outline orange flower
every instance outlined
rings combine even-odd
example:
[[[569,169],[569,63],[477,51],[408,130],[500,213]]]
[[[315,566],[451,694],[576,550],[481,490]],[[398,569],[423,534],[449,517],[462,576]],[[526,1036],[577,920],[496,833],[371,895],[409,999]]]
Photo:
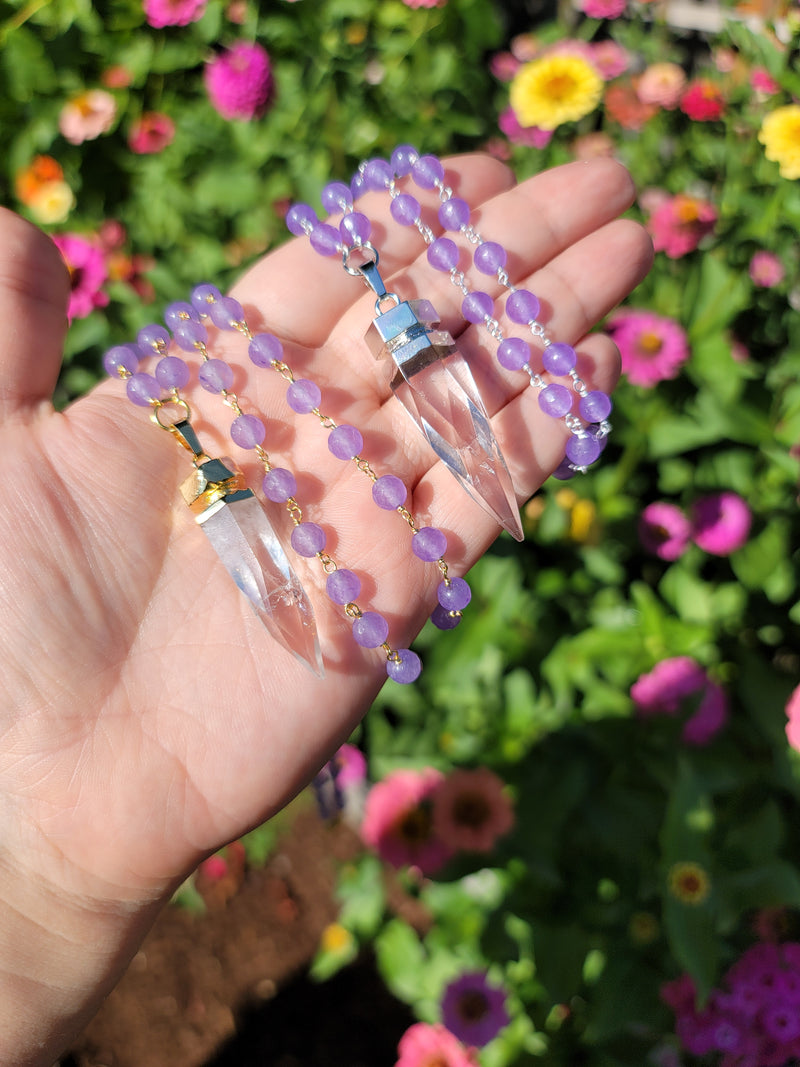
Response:
[[[48,155],[36,155],[28,166],[18,171],[15,177],[15,189],[16,195],[21,202],[27,206],[35,199],[42,186],[48,183],[63,181],[63,169],[55,159]]]

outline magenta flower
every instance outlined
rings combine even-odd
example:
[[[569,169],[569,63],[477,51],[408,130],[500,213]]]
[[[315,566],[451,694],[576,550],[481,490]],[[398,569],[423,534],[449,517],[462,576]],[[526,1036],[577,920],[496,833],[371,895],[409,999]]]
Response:
[[[677,259],[695,250],[705,236],[712,232],[717,220],[717,214],[713,205],[702,199],[684,194],[679,194],[662,201],[648,220],[648,229],[651,234],[655,251],[664,251],[669,258]]]
[[[173,141],[175,133],[175,125],[171,118],[161,112],[149,112],[143,114],[133,122],[128,138],[129,147],[136,154],[155,154],[160,152]]]
[[[615,314],[608,324],[608,329],[620,351],[623,371],[633,384],[650,387],[663,380],[676,377],[682,365],[689,357],[688,341],[685,332],[675,320],[644,311],[623,309]]]
[[[440,1024],[432,1025],[424,1023],[418,1023],[411,1026],[403,1035],[398,1046],[399,1057],[394,1067],[477,1067],[477,1062],[473,1050],[464,1048],[455,1036]]]
[[[748,538],[752,517],[749,507],[741,497],[732,492],[725,491],[709,495],[694,502],[692,510],[692,538],[703,550],[715,555],[726,556],[742,547]]]
[[[620,17],[625,11],[627,4],[627,0],[582,0],[580,7],[584,14],[591,18],[600,19],[614,19]]]
[[[644,548],[662,559],[670,561],[677,559],[685,552],[690,542],[692,529],[690,521],[681,509],[674,505],[666,502],[656,502],[647,506],[641,514],[639,524],[639,538]]]
[[[750,77],[750,84],[754,91],[765,96],[770,96],[780,92],[780,86],[764,67],[754,67],[751,72]]]
[[[273,93],[273,78],[269,56],[263,47],[256,43],[238,42],[229,49],[206,64],[204,75],[205,84],[212,105],[225,119],[248,121],[261,116],[266,109]]]
[[[502,780],[487,767],[460,769],[451,772],[433,794],[433,824],[436,835],[453,850],[490,852],[498,839],[510,830],[514,822],[513,807]]]
[[[430,8],[444,6],[448,0],[403,0],[407,7],[414,9],[419,8]]]
[[[54,235],[52,239],[60,251],[69,271],[71,282],[71,289],[67,313],[70,320],[88,316],[95,308],[105,306],[110,298],[101,290],[108,277],[105,257],[102,250],[96,245],[80,235],[68,233],[60,235]]]
[[[749,274],[751,279],[756,286],[764,288],[772,288],[780,284],[785,275],[785,269],[780,257],[766,250],[759,250],[752,256],[749,266]]]
[[[433,768],[426,768],[420,771],[404,770],[393,772],[371,789],[367,797],[361,831],[362,840],[385,861],[398,868],[408,865],[416,866],[425,875],[439,870],[452,855],[452,850],[435,832],[432,814],[432,796],[445,778],[441,773]]]
[[[513,108],[508,107],[501,112],[498,120],[498,124],[501,131],[509,140],[515,143],[539,149],[545,148],[552,138],[554,130],[543,130],[537,127],[521,127]]]
[[[700,664],[686,655],[663,660],[656,665],[651,672],[641,675],[631,688],[631,695],[640,718],[658,715],[675,716],[687,708],[693,709],[686,721],[682,733],[682,740],[688,744],[700,746],[708,744],[728,720],[728,703],[724,690],[710,679]]]
[[[506,994],[503,990],[489,986],[485,972],[465,973],[446,987],[442,1002],[442,1016],[445,1027],[466,1045],[480,1048],[489,1043],[510,1020],[505,1006]]]
[[[787,739],[792,747],[800,752],[800,685],[798,685],[791,695],[785,709],[788,721],[786,728]]]
[[[338,784],[345,789],[351,786],[360,786],[366,779],[366,773],[367,769],[366,760],[359,748],[349,744],[344,744],[338,749],[334,758],[337,768],[336,776]]]
[[[166,26],[184,26],[199,20],[204,13],[206,6],[206,0],[143,0],[143,7],[145,18],[149,25],[155,28],[162,28]]]

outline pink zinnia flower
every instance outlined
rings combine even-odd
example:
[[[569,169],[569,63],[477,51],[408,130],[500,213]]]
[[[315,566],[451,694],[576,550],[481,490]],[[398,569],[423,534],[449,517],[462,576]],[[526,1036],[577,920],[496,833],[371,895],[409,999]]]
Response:
[[[675,505],[665,502],[656,502],[646,506],[640,517],[639,526],[639,538],[644,548],[663,559],[670,561],[677,559],[686,551],[691,539],[691,523],[682,510]]]
[[[713,121],[720,118],[724,110],[725,101],[720,88],[709,79],[701,78],[692,82],[680,98],[680,109],[691,119],[695,121]]]
[[[490,71],[495,78],[502,82],[510,82],[518,71],[521,64],[519,60],[510,52],[501,52],[492,56],[489,67]]]
[[[607,325],[620,351],[623,371],[633,384],[649,387],[663,380],[676,377],[682,364],[687,360],[689,353],[687,337],[681,326],[673,320],[647,311],[631,311],[619,311]]]
[[[643,103],[654,104],[666,109],[671,110],[677,106],[682,92],[686,84],[686,75],[680,66],[671,62],[660,62],[651,65],[643,72],[636,85],[636,91],[639,98]]]
[[[765,96],[770,96],[775,94],[780,91],[780,86],[764,67],[756,67],[751,71],[750,78],[750,85],[754,91]]]
[[[447,0],[402,0],[409,7],[413,9],[420,8],[432,8],[442,6],[444,6]]]
[[[643,102],[639,99],[636,89],[637,82],[626,79],[612,84],[607,87],[604,97],[604,107],[609,117],[625,129],[639,130],[659,111],[657,105]]]
[[[591,62],[605,82],[622,75],[630,67],[630,55],[624,48],[611,39],[592,43],[589,57]]]
[[[334,758],[337,767],[336,776],[338,784],[345,789],[351,786],[359,786],[365,781],[367,768],[366,759],[361,750],[351,744],[344,744],[338,749]]]
[[[166,26],[184,26],[199,20],[204,13],[206,6],[206,0],[143,0],[143,8],[146,20],[151,27],[162,28]]]
[[[790,696],[785,709],[788,721],[786,727],[787,738],[790,745],[795,749],[800,751],[800,685],[798,685]]]
[[[478,1062],[473,1051],[467,1049],[441,1024],[431,1025],[424,1023],[418,1023],[411,1026],[403,1035],[398,1046],[399,1057],[394,1067],[477,1067]]]
[[[652,671],[641,676],[631,688],[631,696],[641,717],[660,715],[676,716],[686,705],[695,707],[683,726],[682,739],[692,745],[706,745],[722,728],[728,719],[728,704],[724,690],[710,679],[701,665],[686,655],[660,661]]]
[[[447,986],[442,999],[442,1019],[447,1029],[466,1045],[481,1048],[490,1042],[510,1021],[505,1005],[506,997],[505,991],[489,985],[486,973],[479,971],[464,974]]]
[[[684,194],[679,194],[662,202],[656,209],[648,221],[648,229],[653,238],[654,250],[663,251],[669,258],[676,259],[695,250],[703,238],[713,230],[717,220],[717,214],[713,205],[702,199]]]
[[[385,861],[398,868],[408,865],[417,866],[425,875],[435,872],[450,858],[453,850],[435,833],[432,814],[432,796],[444,780],[444,776],[432,767],[420,771],[404,770],[393,772],[371,789],[367,797],[361,831],[362,840]]]
[[[511,142],[543,150],[548,145],[553,136],[554,130],[543,130],[537,127],[524,127],[520,126],[513,108],[508,107],[499,115],[498,124],[500,129]]]
[[[602,19],[612,19],[620,17],[625,11],[627,4],[627,0],[582,0],[580,7],[584,14],[591,18]]]
[[[737,493],[724,491],[696,500],[692,508],[692,538],[704,550],[715,555],[728,555],[743,546],[748,538],[752,517],[749,507]]]
[[[749,275],[755,285],[765,288],[771,288],[779,284],[785,276],[785,270],[781,259],[776,255],[766,250],[760,250],[755,253],[751,259],[749,266]]]
[[[484,766],[472,770],[461,769],[451,772],[433,795],[433,825],[436,835],[453,850],[488,852],[494,847],[496,840],[510,830],[514,821],[513,806],[506,792],[504,783],[495,773]]]
[[[105,259],[102,249],[78,234],[53,235],[53,241],[59,249],[69,271],[71,282],[71,291],[67,312],[70,319],[87,317],[95,308],[105,306],[110,298],[101,289],[108,276]]]
[[[116,116],[116,103],[114,97],[104,90],[95,89],[85,91],[73,97],[63,106],[59,118],[59,130],[66,140],[75,145],[95,139],[110,129]]]
[[[148,112],[143,114],[132,124],[128,139],[129,148],[136,154],[154,154],[160,152],[172,142],[175,134],[175,125],[171,118],[161,112]]]
[[[226,119],[251,120],[263,114],[270,100],[273,88],[273,79],[269,57],[265,49],[256,43],[240,42],[206,64],[204,75],[205,84],[213,107]]]

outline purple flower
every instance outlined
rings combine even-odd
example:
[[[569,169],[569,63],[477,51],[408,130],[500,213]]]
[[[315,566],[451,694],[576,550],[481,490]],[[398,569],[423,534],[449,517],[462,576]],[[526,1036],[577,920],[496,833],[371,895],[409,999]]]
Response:
[[[485,972],[472,972],[464,974],[446,987],[442,1002],[442,1016],[445,1027],[465,1044],[479,1048],[489,1043],[510,1020],[505,1005],[506,993],[488,984]]]
[[[728,717],[728,703],[724,690],[710,679],[701,665],[689,657],[681,656],[666,659],[657,664],[651,672],[642,675],[631,688],[631,695],[640,716],[664,715],[675,716],[688,705],[694,707],[683,728],[682,739],[688,744],[700,746],[709,743],[725,724]]]
[[[256,43],[238,42],[225,52],[207,63],[204,73],[205,85],[213,107],[227,120],[251,120],[263,114],[271,98],[273,87],[273,80],[269,56],[263,47]]]
[[[673,504],[662,502],[656,502],[647,506],[641,514],[639,524],[639,538],[645,549],[665,560],[675,560],[684,553],[690,541],[692,529],[691,524],[682,510]]]
[[[732,492],[719,492],[700,499],[695,502],[692,509],[693,539],[704,551],[720,556],[729,555],[744,545],[748,537],[752,518],[749,507],[741,497]]]
[[[146,20],[150,25],[156,28],[162,28],[166,26],[185,26],[200,19],[205,11],[206,0],[143,0],[143,7]]]

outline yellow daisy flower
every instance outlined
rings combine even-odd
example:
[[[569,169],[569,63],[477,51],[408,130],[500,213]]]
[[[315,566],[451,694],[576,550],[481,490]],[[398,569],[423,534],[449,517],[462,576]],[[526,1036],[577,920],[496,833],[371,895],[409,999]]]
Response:
[[[711,886],[711,880],[706,870],[700,865],[694,862],[689,861],[675,863],[668,871],[667,879],[670,892],[683,903],[690,905],[698,905],[704,902],[710,894]]]
[[[513,79],[510,89],[510,103],[521,126],[526,127],[534,126],[546,130],[551,130],[568,121],[576,121],[594,110],[600,101],[604,82],[592,65],[580,56],[566,53],[555,53],[538,58],[522,66]]]
[[[794,104],[777,108],[764,118],[758,137],[764,146],[767,159],[778,163],[781,176],[788,179],[800,179],[800,105]]]

